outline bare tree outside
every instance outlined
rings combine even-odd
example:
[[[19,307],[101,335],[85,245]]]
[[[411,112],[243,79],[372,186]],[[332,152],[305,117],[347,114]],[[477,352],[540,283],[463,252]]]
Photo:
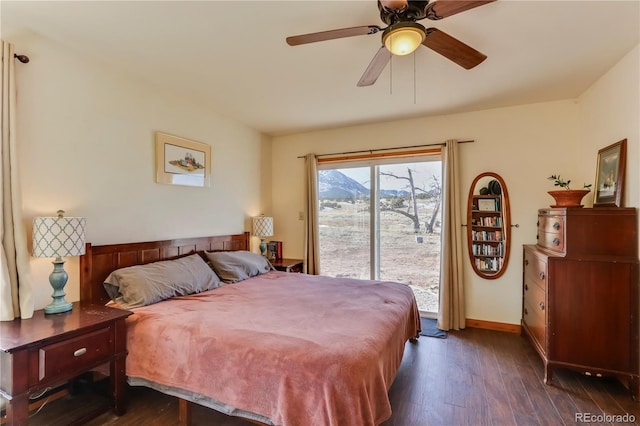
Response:
[[[438,308],[440,265],[440,209],[441,201],[440,162],[378,166],[380,179],[378,214],[373,216],[379,218],[377,225],[380,259],[378,273],[379,279],[402,282],[410,286],[416,296],[420,310],[426,312],[437,312]],[[320,268],[323,275],[368,279],[376,277],[371,275],[371,218],[370,167],[324,170],[319,171]]]
[[[384,211],[392,211],[405,216],[412,220],[415,234],[420,232],[420,216],[417,204],[418,200],[417,192],[421,194],[422,198],[433,202],[433,205],[430,217],[425,220],[425,231],[430,234],[434,234],[434,227],[438,218],[440,217],[440,209],[442,193],[439,177],[435,175],[431,175],[431,182],[428,190],[424,188],[416,187],[413,177],[414,170],[407,168],[407,176],[399,176],[393,173],[385,172],[380,171],[380,175],[387,176],[400,180],[407,180],[407,187],[410,191],[410,203],[405,210],[395,207],[402,207],[404,200],[400,199],[394,206],[390,207],[381,204],[380,208]]]

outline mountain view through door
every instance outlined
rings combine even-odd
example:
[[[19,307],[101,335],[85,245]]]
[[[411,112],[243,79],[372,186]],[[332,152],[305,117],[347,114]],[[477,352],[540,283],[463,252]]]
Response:
[[[322,275],[368,279],[376,279],[401,282],[410,286],[415,293],[421,313],[435,313],[438,309],[441,241],[441,161],[425,161],[421,162],[370,165],[359,167],[346,167],[318,170],[319,196],[320,271]]]

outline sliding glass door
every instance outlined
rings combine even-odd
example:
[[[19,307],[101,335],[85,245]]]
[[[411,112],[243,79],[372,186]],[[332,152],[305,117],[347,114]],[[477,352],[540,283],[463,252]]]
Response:
[[[318,175],[319,195],[320,270],[322,275],[396,281],[410,285],[415,293],[421,312],[437,312],[438,304],[440,268],[441,180],[441,164],[439,156],[430,156],[369,161],[365,163],[334,163],[321,165]]]

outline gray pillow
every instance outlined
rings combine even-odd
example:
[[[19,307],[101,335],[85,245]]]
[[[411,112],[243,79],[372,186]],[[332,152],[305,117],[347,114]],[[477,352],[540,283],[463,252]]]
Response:
[[[224,252],[204,252],[214,270],[223,282],[228,283],[235,283],[241,281],[250,277],[265,273],[273,269],[270,263],[264,256],[248,251],[228,251]]]
[[[196,293],[217,288],[222,284],[219,278],[201,257],[197,253],[181,258],[122,268],[112,272],[105,280],[104,286],[111,299],[126,309],[144,306],[158,302],[168,298]]]

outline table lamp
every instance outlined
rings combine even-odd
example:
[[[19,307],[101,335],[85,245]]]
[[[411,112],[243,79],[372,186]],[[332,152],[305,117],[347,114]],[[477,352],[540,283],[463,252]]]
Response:
[[[68,275],[64,269],[64,261],[61,257],[78,256],[85,253],[85,219],[77,217],[64,217],[64,211],[59,209],[57,217],[36,217],[33,221],[33,256],[55,258],[53,262],[54,268],[49,277],[49,281],[54,290],[52,295],[53,301],[44,308],[45,314],[50,314],[66,312],[72,310],[72,304],[66,301],[64,289],[68,279]]]
[[[262,215],[253,218],[253,234],[261,239],[260,247],[261,253],[265,257],[267,246],[265,242],[265,237],[273,236],[273,218]]]

